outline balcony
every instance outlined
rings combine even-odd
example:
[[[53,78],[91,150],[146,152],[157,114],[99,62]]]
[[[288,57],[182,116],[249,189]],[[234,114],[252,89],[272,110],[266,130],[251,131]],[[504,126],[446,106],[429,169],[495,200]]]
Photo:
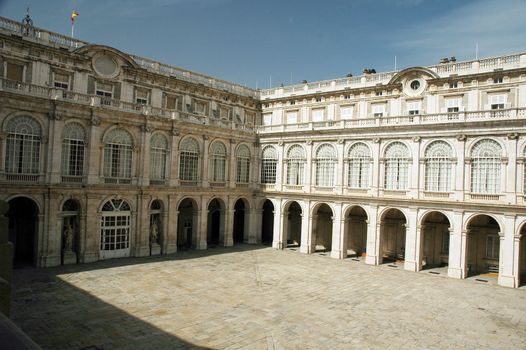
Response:
[[[190,123],[204,125],[210,125],[221,128],[239,130],[254,131],[254,126],[250,124],[238,124],[230,121],[218,120],[202,115],[186,112],[172,110],[140,104],[109,98],[42,86],[0,78],[0,91],[4,91],[29,96],[58,101],[60,100],[92,107],[119,111],[133,114],[150,116],[184,121]]]
[[[286,124],[264,125],[256,127],[259,134],[276,133],[298,130],[306,131],[313,130],[327,130],[369,128],[377,128],[389,126],[401,126],[462,123],[469,122],[504,120],[522,120],[526,119],[526,108],[513,108],[507,109],[476,111],[432,114],[394,116],[388,116],[377,118],[365,118],[346,120],[334,120],[319,122],[311,122],[292,124]]]

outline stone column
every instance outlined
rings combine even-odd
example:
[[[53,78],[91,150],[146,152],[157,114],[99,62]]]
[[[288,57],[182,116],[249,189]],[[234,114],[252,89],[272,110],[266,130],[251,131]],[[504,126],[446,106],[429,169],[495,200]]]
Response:
[[[229,246],[233,246],[234,242],[233,237],[234,215],[235,210],[233,208],[234,204],[233,202],[232,204],[230,199],[226,204],[228,207],[225,211],[226,220],[225,225],[226,225],[224,237],[224,246],[228,247]]]
[[[419,250],[420,238],[417,232],[417,219],[418,209],[414,208],[409,208],[409,214],[407,219],[406,228],[406,240],[405,245],[404,268],[405,270],[414,271],[418,271],[417,265],[418,263],[418,257],[420,254]]]
[[[150,220],[149,207],[150,197],[149,195],[140,194],[138,197],[138,210],[136,230],[135,233],[136,235],[133,249],[134,251],[133,256],[149,256],[150,254],[149,239],[150,241],[150,230],[149,226]]]
[[[228,162],[227,175],[226,173],[227,186],[231,188],[235,188],[236,186],[236,155],[235,157],[236,142],[233,138],[230,141],[230,146]]]
[[[419,191],[420,173],[420,143],[421,139],[418,135],[411,140],[413,141],[410,145],[410,150],[412,158],[412,161],[409,167],[409,175],[408,184],[409,194],[410,198],[418,198]]]
[[[346,256],[346,246],[344,250],[343,242],[345,234],[344,227],[345,221],[342,217],[342,204],[338,202],[335,206],[335,211],[332,218],[333,223],[332,226],[332,237],[331,258],[342,259]]]
[[[177,252],[177,239],[178,221],[178,217],[179,213],[177,205],[178,205],[178,194],[170,194],[168,197],[168,205],[167,207],[168,215],[166,228],[164,232],[164,237],[163,246],[162,250],[164,254],[169,254]]]
[[[465,151],[465,147],[466,135],[457,135],[457,139],[454,144],[454,148],[456,153],[457,160],[455,166],[455,183],[454,187],[455,191],[453,196],[453,200],[464,201],[465,182],[469,180],[469,161],[466,162]]]
[[[84,254],[81,258],[81,262],[86,263],[93,262],[99,260],[100,250],[100,229],[102,214],[98,209],[100,202],[99,196],[87,194],[86,198],[87,226],[84,244],[85,249]]]
[[[416,249],[415,254],[415,260],[416,264],[415,271],[417,272],[422,270],[422,266],[424,242],[424,237],[426,229],[426,225],[418,225],[416,228],[416,240],[415,245]]]
[[[503,163],[502,167],[504,168],[502,173],[503,175],[501,180],[502,182],[501,188],[506,197],[506,202],[514,204],[517,203],[517,198],[516,193],[517,191],[516,184],[518,166],[517,163],[517,149],[518,133],[510,133],[507,138],[506,146],[507,148],[507,158],[503,159]]]
[[[334,188],[337,194],[343,194],[344,182],[344,148],[345,144],[343,139],[339,139],[336,146],[337,154],[337,159]]]
[[[306,145],[306,152],[305,175],[304,173],[305,178],[304,185],[305,183],[304,189],[309,193],[313,192],[312,191],[313,181],[312,182],[313,176],[313,165],[312,148],[313,148],[312,144],[312,140],[307,140]]]
[[[44,227],[44,231],[39,231],[40,234],[44,236],[42,240],[43,244],[42,247],[42,267],[60,266],[61,262],[62,238],[62,226],[59,224],[63,221],[59,219],[59,212],[58,208],[60,199],[56,193],[50,193],[45,195],[45,218],[47,223]]]
[[[450,223],[449,257],[448,262],[448,276],[454,278],[459,278],[457,279],[465,278],[466,272],[465,250],[466,246],[466,236],[467,232],[463,231],[462,227],[463,223],[463,212],[459,211],[460,212],[453,212],[453,222]]]
[[[284,159],[284,145],[282,141],[279,141],[278,144],[277,151],[278,157],[276,167],[276,179],[275,190],[278,191],[282,191],[283,188],[282,183],[283,185]]]
[[[273,234],[272,247],[275,249],[284,249],[283,242],[283,236],[286,235],[286,229],[285,220],[288,218],[284,218],[284,214],[282,208],[281,199],[277,203],[273,203],[275,207],[273,213],[274,217],[273,224]]]
[[[8,237],[8,220],[7,216],[9,207],[8,203],[4,201],[0,201],[0,312],[8,316],[10,312],[10,305],[12,285],[13,255],[13,246]]]
[[[381,263],[380,244],[380,239],[381,229],[380,222],[377,221],[377,217],[378,207],[370,207],[370,212],[368,213],[367,234],[366,252],[366,256],[365,263],[371,265],[378,265]]]
[[[374,197],[378,196],[380,186],[381,188],[384,185],[379,185],[383,178],[380,175],[380,170],[381,166],[380,159],[380,139],[374,138],[370,148],[372,148],[371,161],[370,175],[371,181],[371,193]]]
[[[199,229],[197,233],[197,238],[195,248],[198,250],[203,250],[207,249],[207,230],[208,208],[203,208],[200,210],[198,210],[199,221],[198,223]],[[205,205],[206,201],[203,201],[203,206]]]
[[[310,254],[315,252],[316,239],[314,236],[317,229],[317,221],[318,215],[315,214],[311,216],[307,213],[302,212],[302,228],[301,243],[300,252]]]
[[[169,152],[170,157],[170,161],[169,166],[170,166],[169,181],[170,186],[174,187],[175,186],[179,186],[179,143],[180,139],[178,131],[176,129],[172,129],[171,146],[171,152]]]
[[[515,235],[515,224],[516,218],[512,215],[506,215],[504,218],[504,226],[499,234],[500,241],[499,256],[499,267],[498,284],[502,286],[514,288],[519,286],[515,283],[517,282],[520,274],[518,269],[514,269],[515,261],[519,259],[519,239]]]
[[[249,244],[260,244],[262,240],[262,219],[263,209],[250,208],[250,213],[251,216],[249,224],[250,224],[249,229]]]
[[[63,120],[56,113],[52,113],[52,116],[50,117],[49,134],[48,152],[49,156],[45,173],[47,174],[46,182],[55,184],[61,182],[61,164],[62,142],[62,135],[64,124]]]
[[[91,120],[91,127],[89,131],[89,145],[87,155],[88,160],[87,165],[88,174],[87,179],[88,184],[98,184],[100,181],[100,176],[102,173],[102,169],[100,169],[101,160],[102,156],[103,144],[101,140],[102,134],[100,128],[100,118],[93,116]]]
[[[139,162],[140,166],[137,174],[139,185],[145,186],[149,186],[150,176],[150,143],[152,126],[144,125],[141,128],[141,151],[139,155]]]
[[[210,143],[208,135],[204,135],[203,138],[203,148],[201,154],[201,173],[200,171],[201,177],[202,187],[204,188],[208,188],[209,186],[209,176],[208,171],[209,155],[208,157],[209,151],[209,145]],[[205,243],[206,241],[206,234],[205,236]],[[199,173],[199,168],[198,170],[198,175]]]

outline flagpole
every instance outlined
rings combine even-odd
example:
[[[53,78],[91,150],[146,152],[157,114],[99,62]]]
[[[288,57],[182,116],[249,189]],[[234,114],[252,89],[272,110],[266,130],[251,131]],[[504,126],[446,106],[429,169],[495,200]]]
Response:
[[[72,21],[71,36],[72,37],[74,37],[74,21]]]

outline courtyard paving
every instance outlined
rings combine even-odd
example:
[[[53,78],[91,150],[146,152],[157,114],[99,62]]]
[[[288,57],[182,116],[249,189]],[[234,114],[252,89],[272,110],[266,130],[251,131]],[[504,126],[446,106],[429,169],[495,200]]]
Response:
[[[169,349],[200,348],[223,349],[526,349],[526,289],[506,289],[490,284],[456,280],[423,273],[413,273],[386,266],[374,267],[351,259],[337,260],[321,255],[306,255],[293,251],[277,251],[263,246],[239,246],[201,251],[180,252],[172,256],[120,259],[75,266],[44,269],[16,269],[12,319],[45,349],[76,349],[93,346],[103,349]]]

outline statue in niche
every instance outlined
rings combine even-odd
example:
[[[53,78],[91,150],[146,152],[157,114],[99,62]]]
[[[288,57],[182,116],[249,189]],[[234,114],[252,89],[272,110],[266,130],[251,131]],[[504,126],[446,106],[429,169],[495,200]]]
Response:
[[[73,240],[75,232],[72,225],[70,223],[64,230],[63,234],[64,244],[64,250],[67,251],[72,251],[73,249]]]
[[[158,244],[158,239],[159,231],[158,227],[157,220],[154,220],[151,225],[150,228],[150,244]]]

